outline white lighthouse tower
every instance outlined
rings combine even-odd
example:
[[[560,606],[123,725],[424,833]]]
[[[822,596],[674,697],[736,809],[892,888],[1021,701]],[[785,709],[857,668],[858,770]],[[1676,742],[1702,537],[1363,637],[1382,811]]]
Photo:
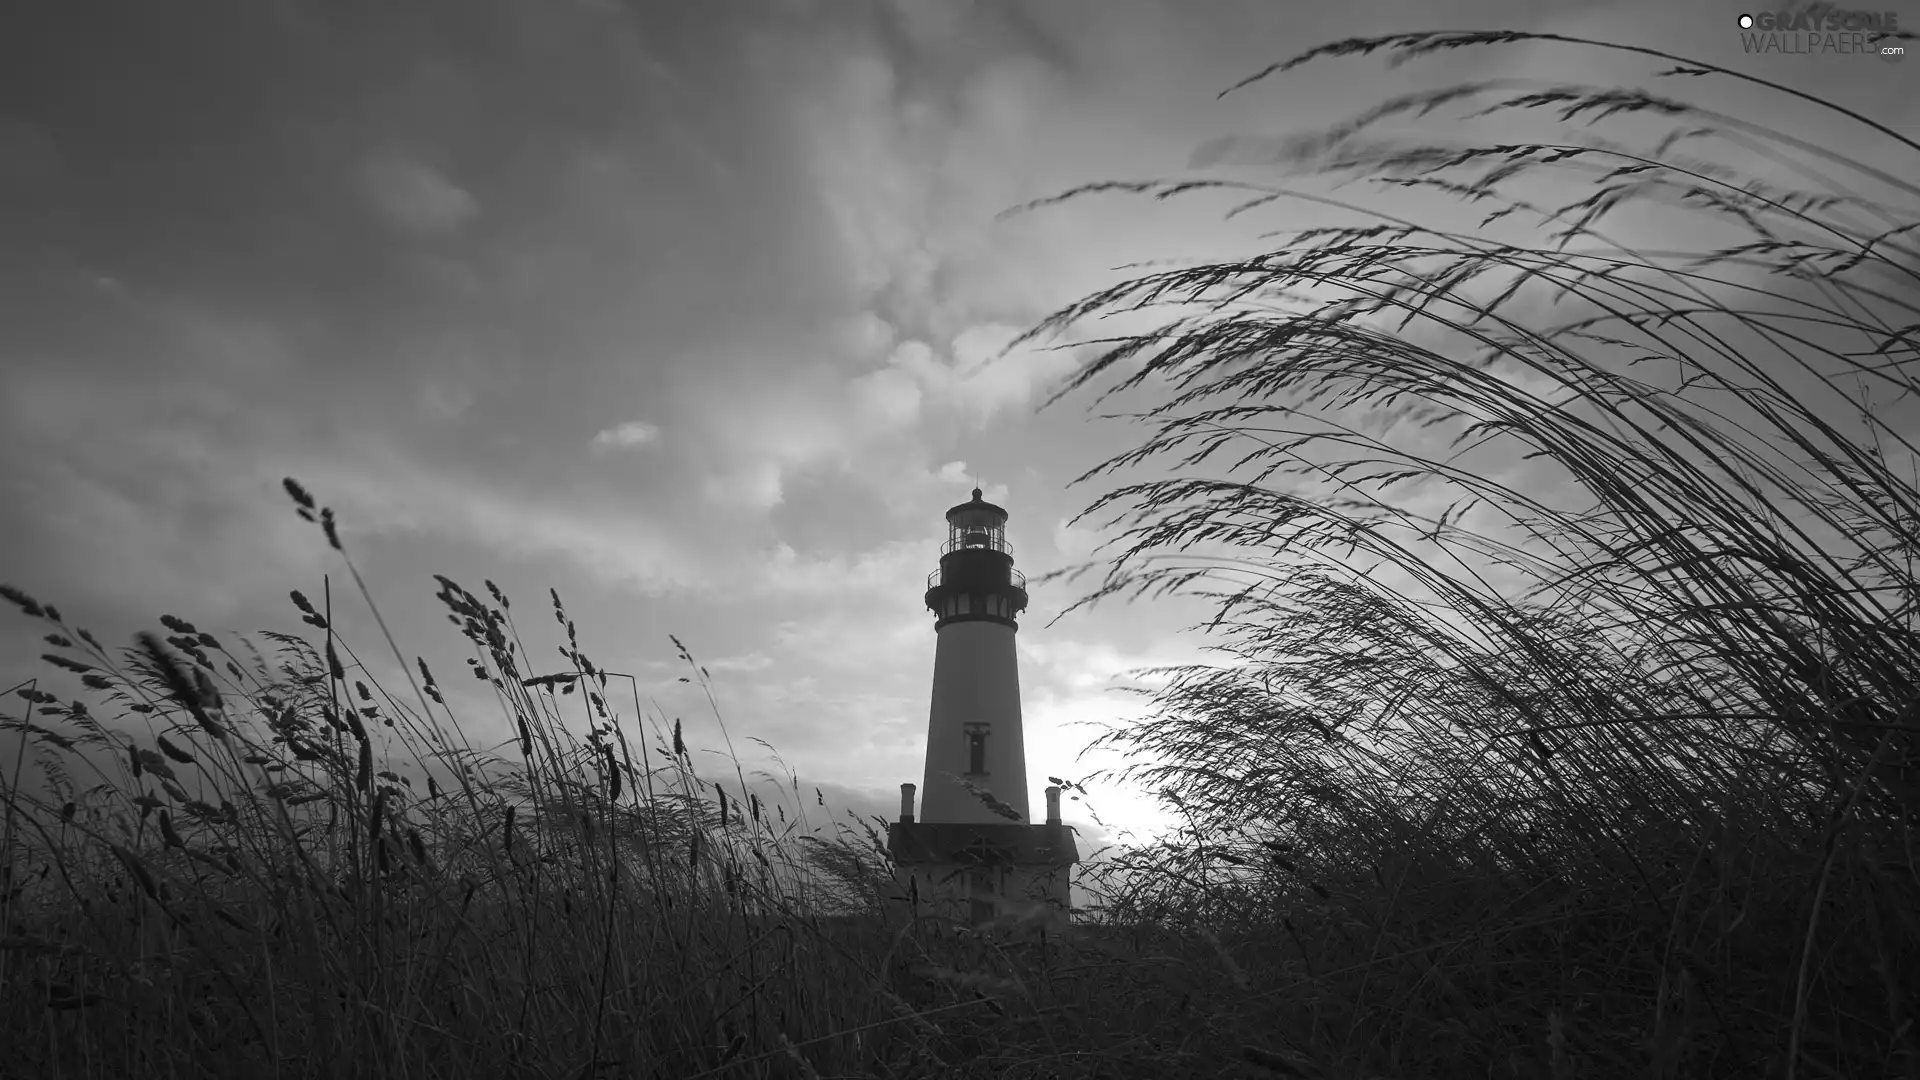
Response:
[[[949,536],[924,598],[935,618],[936,646],[921,813],[915,816],[913,784],[902,784],[901,819],[890,828],[889,847],[895,862],[901,902],[914,910],[976,925],[1002,915],[1050,914],[1051,921],[1062,921],[1069,904],[1069,868],[1079,860],[1071,831],[1061,822],[1058,787],[1047,788],[1047,820],[1036,826],[1030,819],[1015,634],[1029,595],[1005,537],[1007,511],[984,500],[976,487],[971,500],[948,510]]]

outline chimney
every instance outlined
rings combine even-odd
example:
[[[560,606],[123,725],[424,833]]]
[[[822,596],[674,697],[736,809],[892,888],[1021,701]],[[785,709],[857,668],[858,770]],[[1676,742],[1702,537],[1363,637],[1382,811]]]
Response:
[[[1046,825],[1061,825],[1061,788],[1057,786],[1050,786],[1045,789],[1046,807]]]
[[[915,819],[914,809],[916,785],[909,783],[902,783],[901,791],[900,822],[905,823],[913,823]],[[1052,805],[1057,806],[1057,795],[1056,800]]]

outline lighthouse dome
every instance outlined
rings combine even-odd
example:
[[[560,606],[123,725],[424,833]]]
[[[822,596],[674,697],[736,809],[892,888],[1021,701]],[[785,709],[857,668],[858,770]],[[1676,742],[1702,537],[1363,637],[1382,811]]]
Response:
[[[946,517],[950,524],[962,526],[978,523],[982,525],[1004,525],[1009,516],[1004,508],[984,500],[982,490],[975,487],[970,501],[956,505],[947,511]]]

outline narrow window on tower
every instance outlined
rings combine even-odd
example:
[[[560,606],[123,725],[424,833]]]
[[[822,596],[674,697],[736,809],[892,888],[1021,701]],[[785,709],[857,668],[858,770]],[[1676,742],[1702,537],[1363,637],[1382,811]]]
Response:
[[[971,776],[987,776],[986,761],[986,743],[988,732],[988,724],[968,724],[966,731],[969,764],[967,774]]]

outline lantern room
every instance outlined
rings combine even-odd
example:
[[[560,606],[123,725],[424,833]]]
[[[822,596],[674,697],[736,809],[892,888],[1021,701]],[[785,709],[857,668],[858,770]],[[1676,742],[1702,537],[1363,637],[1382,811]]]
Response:
[[[949,537],[942,554],[968,549],[980,549],[1011,555],[1011,549],[1004,537],[1008,514],[1002,507],[983,501],[981,488],[972,490],[972,501],[953,507],[946,515],[949,526]]]

